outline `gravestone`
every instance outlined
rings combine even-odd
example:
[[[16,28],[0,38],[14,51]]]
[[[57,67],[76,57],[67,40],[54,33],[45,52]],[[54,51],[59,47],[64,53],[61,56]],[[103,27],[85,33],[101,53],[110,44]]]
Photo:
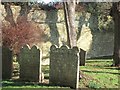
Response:
[[[80,57],[80,66],[85,66],[86,55],[86,51],[82,49],[80,49],[80,55],[79,53]]]
[[[42,74],[41,71],[41,57],[42,55],[41,50],[40,50],[35,46],[34,46],[31,48],[30,49],[28,45],[25,45],[21,50],[19,56],[20,71],[20,79],[26,81],[38,82],[42,82],[41,75]]]
[[[61,48],[59,48],[55,45],[52,45],[50,49],[50,69],[49,82],[50,84],[55,85],[65,86],[73,88],[78,88],[79,78],[79,51],[77,47],[72,47],[74,48],[70,49],[66,46],[61,46]]]
[[[3,46],[2,49],[2,79],[11,79],[12,77],[13,64],[12,59],[12,51],[8,48]]]

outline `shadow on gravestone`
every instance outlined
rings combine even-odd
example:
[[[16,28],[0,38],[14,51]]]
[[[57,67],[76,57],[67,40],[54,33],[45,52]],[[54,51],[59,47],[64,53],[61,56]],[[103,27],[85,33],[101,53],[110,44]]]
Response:
[[[58,85],[68,87],[74,88],[78,88],[79,80],[79,49],[76,47],[71,48],[73,49],[69,49],[68,46],[61,46],[61,48],[59,48],[55,45],[52,45],[50,49],[50,70],[49,79],[49,83],[53,85]]]
[[[82,49],[80,49],[80,54],[79,52],[80,58],[80,66],[85,66],[86,55],[86,51],[85,51]]]
[[[12,55],[12,51],[8,48],[3,46],[2,49],[2,79],[11,79],[12,77],[13,68]]]
[[[36,82],[42,82],[42,77],[41,74],[42,76],[41,67],[41,57],[42,55],[41,50],[40,50],[35,46],[34,45],[31,49],[29,46],[30,45],[25,45],[21,50],[19,56],[20,71],[20,79],[22,80]]]

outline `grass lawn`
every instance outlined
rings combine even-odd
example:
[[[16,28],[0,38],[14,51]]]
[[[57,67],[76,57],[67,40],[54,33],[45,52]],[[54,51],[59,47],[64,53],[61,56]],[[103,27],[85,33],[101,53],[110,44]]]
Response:
[[[98,59],[94,60],[87,60],[86,62],[86,66],[80,66],[80,71],[81,69],[83,77],[80,81],[79,86],[81,88],[93,88],[91,89],[100,88],[109,88],[109,89],[111,88],[112,90],[116,88],[120,88],[120,84],[119,84],[120,82],[118,77],[120,77],[120,73],[118,69],[119,68],[114,67],[111,67],[112,61],[112,59]],[[54,86],[50,86],[48,83],[49,77],[49,66],[42,66],[42,71],[44,72],[45,76],[45,82],[41,84],[37,83],[24,82],[20,82],[19,80],[19,83],[16,79],[15,81],[11,80],[2,81],[3,89],[4,90],[10,90],[11,87],[11,90],[13,90],[17,88],[17,90],[31,90],[36,89],[34,90],[38,89],[39,90],[41,88],[43,90],[47,90],[47,88],[54,90],[56,90],[56,88],[58,88],[64,90],[71,90],[67,87]],[[34,89],[29,89],[32,88]]]
[[[80,87],[81,87],[85,88],[83,87],[96,88],[120,88],[119,85],[120,87],[120,80],[119,82],[120,78],[119,79],[120,75],[120,70],[119,72],[118,68],[114,67],[111,67],[112,63],[112,60],[106,59],[104,60],[93,60],[87,61],[86,66],[81,66],[80,68],[83,72],[83,73],[92,78],[93,78],[92,80],[86,79],[85,78],[80,81]],[[82,83],[83,82],[85,83]]]

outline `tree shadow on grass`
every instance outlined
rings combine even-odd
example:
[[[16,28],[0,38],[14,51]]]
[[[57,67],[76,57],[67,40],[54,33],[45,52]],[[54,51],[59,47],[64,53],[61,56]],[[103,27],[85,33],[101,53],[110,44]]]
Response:
[[[45,76],[44,79],[49,79],[49,76]]]
[[[105,59],[103,60],[113,59],[113,56],[111,55],[109,56],[105,56],[93,57],[86,59],[88,60],[92,60],[90,59],[95,60],[97,59],[98,60]]]
[[[19,79],[15,79],[17,80],[11,80],[3,81],[2,84],[3,87],[14,86],[18,87],[23,86],[28,86],[35,87],[42,86],[51,87],[55,86],[55,87],[59,85],[52,85],[48,83],[42,83],[36,82],[22,81]]]
[[[116,70],[120,70],[120,68],[114,67],[106,67],[103,69],[107,69]]]
[[[8,80],[4,82],[2,82],[2,86],[5,87],[10,87],[8,86],[13,87],[19,87],[24,88],[22,87],[27,88],[25,87],[34,88],[44,88],[42,89],[46,88],[61,88],[59,87],[66,88],[70,88],[67,86],[60,85],[47,83],[46,82],[42,83],[36,82],[26,82],[28,81],[24,82],[26,81],[14,80]],[[56,90],[57,89],[55,89],[55,90]]]
[[[92,60],[93,61],[90,60],[86,61],[86,66],[99,67],[104,69],[104,68],[108,67],[108,68],[112,66],[110,65],[114,62],[111,60],[107,59],[103,60],[101,59],[99,60],[94,60],[96,61]]]
[[[99,62],[97,63],[102,62],[112,62],[112,60],[110,61],[111,60],[107,61],[109,59],[104,60],[104,61],[100,59],[101,60],[94,60],[96,61],[92,60],[94,61],[87,60],[86,63],[96,63]]]
[[[83,72],[96,73],[100,73],[113,74],[120,75],[120,73],[107,72],[101,71],[92,71],[86,70],[82,70]]]

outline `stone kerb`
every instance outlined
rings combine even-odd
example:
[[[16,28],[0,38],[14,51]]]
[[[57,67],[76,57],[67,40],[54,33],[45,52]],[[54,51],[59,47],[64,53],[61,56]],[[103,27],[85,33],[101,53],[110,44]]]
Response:
[[[21,50],[20,54],[19,55],[20,70],[20,79],[28,81],[41,82],[42,81],[41,78],[41,73],[42,75],[41,70],[41,57],[42,55],[41,50],[38,49],[37,46],[32,46],[34,47],[30,48],[29,45],[25,45]]]
[[[55,85],[65,86],[73,88],[78,88],[79,78],[79,49],[76,47],[71,48],[73,49],[69,49],[68,46],[61,46],[59,49],[56,45],[52,45],[50,49],[50,69],[49,82],[50,84]]]

